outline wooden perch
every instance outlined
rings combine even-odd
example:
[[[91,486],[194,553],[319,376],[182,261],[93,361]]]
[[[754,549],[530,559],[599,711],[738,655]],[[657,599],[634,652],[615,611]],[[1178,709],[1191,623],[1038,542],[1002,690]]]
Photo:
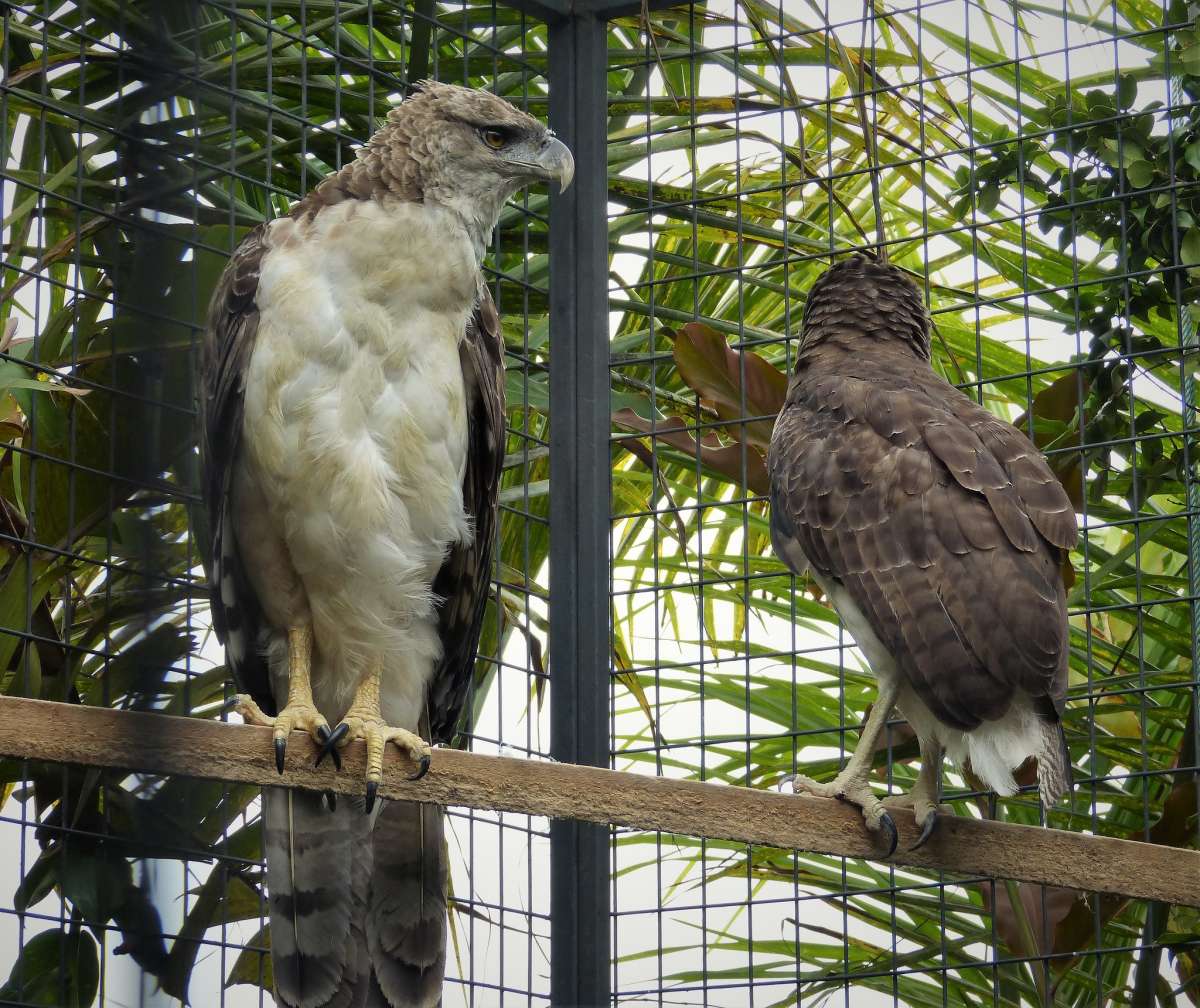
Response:
[[[544,761],[495,757],[448,749],[435,750],[430,774],[416,783],[404,779],[413,767],[394,747],[388,746],[380,795],[438,804],[607,823],[647,830],[864,858],[881,856],[857,811],[835,800],[671,779]],[[360,795],[365,767],[365,748],[360,741],[347,748],[341,773],[327,763],[313,769],[315,750],[308,736],[298,732],[290,738],[284,775],[275,773],[269,728],[15,698],[0,698],[0,754],[20,758],[266,785],[285,785]],[[1200,851],[1042,828],[944,816],[933,838],[917,852],[906,851],[918,835],[911,813],[900,808],[893,813],[901,838],[892,863],[978,876],[1012,879],[1200,907]]]

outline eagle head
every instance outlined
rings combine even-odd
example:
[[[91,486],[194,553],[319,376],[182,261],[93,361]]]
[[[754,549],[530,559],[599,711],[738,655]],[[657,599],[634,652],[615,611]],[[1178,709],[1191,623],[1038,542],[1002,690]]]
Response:
[[[801,345],[806,348],[821,342],[828,333],[851,328],[873,339],[900,341],[918,356],[926,360],[930,359],[930,317],[920,293],[908,276],[898,268],[865,255],[857,254],[835,264],[820,277],[810,290],[804,310]]]
[[[561,192],[571,183],[575,162],[568,148],[541,122],[490,92],[424,80],[414,93],[389,112],[387,122],[368,143],[390,176],[405,179],[406,195],[447,207],[463,218],[480,248],[495,225],[505,201],[528,183],[557,180]]]

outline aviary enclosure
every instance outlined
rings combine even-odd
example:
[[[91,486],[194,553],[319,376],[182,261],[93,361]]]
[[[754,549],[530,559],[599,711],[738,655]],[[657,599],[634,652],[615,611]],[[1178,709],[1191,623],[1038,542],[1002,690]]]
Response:
[[[567,198],[534,189],[506,211],[485,262],[506,337],[509,436],[491,600],[461,747],[769,790],[795,769],[827,779],[853,744],[874,692],[860,655],[817,590],[787,575],[768,547],[763,451],[782,398],[806,291],[835,255],[874,245],[879,222],[893,261],[921,280],[935,320],[934,367],[1036,440],[1074,501],[1085,529],[1067,570],[1073,642],[1067,732],[1078,787],[1047,825],[1185,849],[1199,846],[1200,486],[1197,482],[1196,303],[1200,290],[1200,36],[1196,5],[1179,0],[765,2],[513,4],[312,0],[6,0],[0,4],[3,273],[0,289],[0,684],[5,695],[220,720],[231,692],[211,629],[203,582],[192,381],[205,302],[227,254],[247,228],[279,212],[347,158],[410,83],[427,77],[491,88],[554,125],[576,150],[578,182]],[[452,908],[446,1006],[571,1005],[1200,1005],[1200,909],[901,864],[488,811],[451,810]],[[17,731],[0,773],[0,1002],[18,1005],[259,1005],[272,1003],[255,786],[28,761]],[[959,776],[946,796],[959,815],[1038,823],[1036,795],[997,800]],[[879,756],[880,785],[906,790],[916,773],[912,733],[897,719]]]

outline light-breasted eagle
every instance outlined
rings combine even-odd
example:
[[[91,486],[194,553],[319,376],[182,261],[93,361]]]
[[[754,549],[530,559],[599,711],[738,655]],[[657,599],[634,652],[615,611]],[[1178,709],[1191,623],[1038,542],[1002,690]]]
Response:
[[[970,768],[988,787],[1005,796],[1016,791],[1013,773],[1029,756],[1037,757],[1040,798],[1049,807],[1070,787],[1070,766],[1060,722],[1067,686],[1069,639],[1066,599],[1060,571],[1063,550],[1075,545],[1078,525],[1070,500],[1035,446],[1021,433],[942,380],[930,367],[929,316],[917,289],[899,269],[858,255],[833,266],[813,285],[805,308],[797,362],[771,441],[769,455],[772,541],[777,555],[796,573],[810,572],[861,649],[879,683],[879,693],[854,753],[834,781],[822,785],[803,776],[793,779],[796,790],[848,800],[861,808],[868,828],[885,832],[889,855],[896,846],[896,826],[867,782],[878,737],[895,705],[920,740],[921,769],[910,798],[925,841],[934,827],[943,754]]]
[[[375,803],[385,744],[392,741],[427,769],[430,744],[450,740],[468,690],[487,592],[504,444],[502,343],[498,315],[481,277],[480,260],[506,199],[533,180],[571,181],[574,163],[568,150],[544,125],[490,93],[428,82],[393,110],[351,163],[327,178],[286,216],[253,229],[237,248],[214,294],[202,366],[202,458],[212,541],[208,562],[215,624],[240,690],[245,719],[273,726],[279,767],[292,729],[309,731],[340,766],[339,747],[364,737],[369,755],[365,800],[337,804],[310,793],[270,788],[262,795],[276,1000],[288,1006],[432,1006],[440,999],[445,953],[445,872],[441,810],[409,803]]]

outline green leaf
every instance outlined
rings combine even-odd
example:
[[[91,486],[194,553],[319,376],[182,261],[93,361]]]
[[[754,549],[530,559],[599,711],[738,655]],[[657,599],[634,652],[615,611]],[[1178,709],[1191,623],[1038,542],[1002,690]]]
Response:
[[[226,981],[226,988],[239,984],[246,984],[258,987],[269,992],[273,989],[273,974],[270,953],[270,925],[265,925],[240,953]]]
[[[43,851],[35,862],[26,872],[13,897],[13,908],[19,913],[23,913],[41,901],[54,887],[57,881],[57,872],[59,853],[59,847],[52,847]]]
[[[67,386],[53,381],[10,376],[6,368],[0,371],[0,391],[18,389],[48,393],[61,393],[74,396],[84,396],[89,393],[90,389]],[[7,364],[12,362],[3,362]]]
[[[1193,227],[1187,231],[1181,244],[1180,251],[1180,261],[1183,266],[1190,266],[1200,265],[1200,227]]]
[[[1179,55],[1180,60],[1187,73],[1194,76],[1200,76],[1200,43],[1193,43],[1183,49]]]
[[[1001,193],[999,186],[993,183],[989,183],[980,190],[977,201],[978,210],[982,213],[990,213],[995,210],[999,203]]]
[[[127,890],[132,887],[132,875],[129,863],[124,858],[93,849],[79,849],[81,845],[67,841],[63,847],[62,854],[58,860],[58,877],[63,893],[89,924],[99,928],[109,921],[126,899]]]
[[[1136,100],[1138,84],[1136,76],[1131,73],[1124,73],[1119,75],[1117,92],[1119,105],[1123,109],[1130,108]]]
[[[1134,187],[1143,188],[1149,185],[1153,179],[1154,172],[1152,164],[1145,160],[1136,160],[1126,166],[1126,172],[1130,182]]]
[[[7,983],[0,989],[0,1001],[7,1003],[17,1002],[22,1004],[51,1006],[55,1008],[90,1008],[95,999],[99,985],[99,966],[96,945],[90,934],[80,928],[71,932],[49,931],[36,935],[26,943],[17,958]]]

